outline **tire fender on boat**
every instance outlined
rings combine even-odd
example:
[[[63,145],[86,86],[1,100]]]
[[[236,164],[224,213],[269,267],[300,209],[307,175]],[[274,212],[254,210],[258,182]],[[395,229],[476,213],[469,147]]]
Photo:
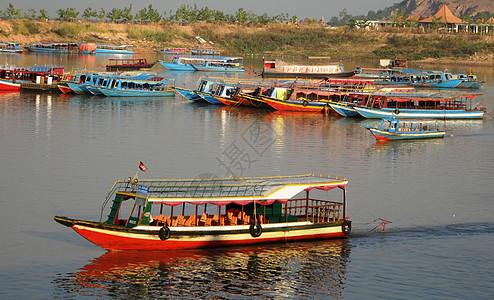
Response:
[[[262,228],[260,224],[254,223],[250,225],[249,230],[252,237],[259,237],[262,233]]]
[[[305,108],[308,104],[308,101],[306,100],[303,101],[303,105]]]
[[[396,108],[394,112],[397,116],[400,112],[398,108]]]
[[[162,240],[166,240],[170,238],[171,234],[171,232],[168,226],[164,225],[159,231],[159,238]]]
[[[349,234],[351,230],[351,222],[347,221],[349,220],[344,220],[342,226],[342,232],[345,234]]]

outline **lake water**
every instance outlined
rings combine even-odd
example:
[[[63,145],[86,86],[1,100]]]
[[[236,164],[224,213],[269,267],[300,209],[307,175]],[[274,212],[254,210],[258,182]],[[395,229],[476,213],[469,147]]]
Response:
[[[377,125],[378,121],[342,118],[332,115],[297,113],[283,113],[238,107],[233,108],[192,103],[180,97],[127,99],[22,92],[0,94],[0,154],[2,159],[0,177],[0,231],[0,299],[83,299],[220,298],[409,299],[493,299],[494,293],[494,120],[490,115],[481,120],[443,121],[439,124],[449,132],[445,139],[408,142],[377,143],[364,126]],[[302,174],[313,172],[333,174],[348,177],[349,215],[354,224],[349,239],[224,249],[171,252],[106,252],[53,220],[55,214],[98,221],[103,198],[115,180],[133,176],[141,159],[149,169],[140,178],[192,178],[210,175],[260,176]],[[109,56],[2,55],[0,61],[15,65],[63,65],[68,70],[79,68],[95,69],[105,65]],[[494,111],[494,76],[492,67],[469,67],[485,84],[479,99],[490,113]],[[193,87],[201,74],[166,72],[156,69],[165,76],[175,77],[177,86]],[[465,66],[418,66],[411,67],[458,70]],[[260,58],[246,58],[246,63],[259,67]],[[390,221],[383,232],[380,223],[379,218]],[[347,71],[355,67],[355,62],[344,62]],[[148,60],[163,59],[157,55],[147,55]]]

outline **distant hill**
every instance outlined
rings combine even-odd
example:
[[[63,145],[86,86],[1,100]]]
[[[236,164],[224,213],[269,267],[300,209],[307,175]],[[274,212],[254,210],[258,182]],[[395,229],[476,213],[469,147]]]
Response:
[[[446,4],[454,15],[461,18],[469,15],[476,19],[479,15],[484,14],[490,16],[494,15],[494,0],[407,0],[394,5],[394,12],[396,9],[403,10],[407,14],[416,17],[420,16],[424,18],[435,14],[443,4]]]

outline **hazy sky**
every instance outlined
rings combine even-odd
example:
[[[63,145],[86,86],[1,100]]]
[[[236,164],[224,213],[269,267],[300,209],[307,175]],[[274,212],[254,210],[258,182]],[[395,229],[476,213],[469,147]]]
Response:
[[[345,7],[350,15],[356,15],[367,14],[369,10],[377,11],[402,1],[396,0],[241,0],[183,0],[179,1],[173,0],[146,0],[144,1],[114,0],[14,0],[0,0],[0,10],[5,10],[11,2],[15,8],[21,8],[25,13],[30,7],[38,11],[41,9],[46,9],[51,17],[57,17],[56,10],[60,8],[65,9],[65,8],[74,7],[81,13],[88,7],[98,10],[103,7],[106,10],[114,8],[119,8],[128,7],[131,3],[133,16],[139,10],[146,7],[150,4],[162,14],[166,11],[167,15],[171,9],[174,13],[182,4],[193,6],[195,3],[198,8],[205,7],[231,14],[241,8],[259,15],[266,13],[270,16],[278,15],[282,13],[288,13],[289,17],[296,16],[300,19],[308,17],[309,18],[319,19],[323,16],[327,20],[333,16],[337,16]]]

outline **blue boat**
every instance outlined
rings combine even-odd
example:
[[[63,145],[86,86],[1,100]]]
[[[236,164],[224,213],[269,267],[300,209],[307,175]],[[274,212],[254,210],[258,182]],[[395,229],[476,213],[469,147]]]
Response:
[[[26,45],[25,47],[28,51],[33,52],[49,53],[58,54],[67,54],[78,53],[79,49],[79,44],[77,43],[68,42],[50,43],[37,42],[30,45]]]
[[[206,47],[198,46],[194,49],[191,49],[190,52],[194,55],[211,55],[218,56],[220,55],[220,51],[219,51],[214,47]]]
[[[400,84],[401,85],[405,84],[417,87],[440,88],[462,88],[479,89],[483,84],[483,82],[478,82],[475,75],[467,75],[462,73],[454,74],[449,71],[423,70],[411,69],[406,68],[406,63],[403,68],[399,67],[391,67],[375,69],[376,68],[357,68],[353,77],[358,78],[376,79],[375,84],[392,85]]]
[[[347,117],[361,117],[361,116],[355,109],[353,104],[342,102],[328,102],[329,106],[337,113],[342,116]]]
[[[113,97],[166,97],[175,96],[174,79],[168,78],[153,78],[156,80],[134,80],[130,79],[112,78],[107,86],[91,86],[94,88],[98,89],[103,95]]]
[[[437,121],[433,120],[401,120],[394,118],[383,118],[379,127],[377,128],[366,126],[365,128],[371,132],[377,140],[381,141],[404,140],[419,139],[438,138],[442,138],[445,136],[445,132],[437,129]]]
[[[224,79],[222,78],[202,76],[197,83],[197,89],[195,90],[183,88],[176,88],[177,92],[185,98],[191,101],[195,101],[211,103],[214,102],[213,104],[218,104],[219,100],[218,102],[213,96],[213,99],[209,98],[210,102],[205,99],[206,95],[204,94],[212,93],[216,90],[218,86]],[[202,93],[203,95],[198,94]]]
[[[238,62],[238,58],[220,57],[214,57],[209,58],[190,56],[172,56],[170,62],[167,62],[159,60],[158,61],[162,66],[170,70],[175,71],[198,71],[198,68],[207,68],[203,70],[211,71],[213,64],[209,63],[219,63],[216,65],[216,70],[221,71],[225,71],[226,67],[224,66],[220,67],[219,64],[225,64],[230,63],[230,68],[237,67],[238,71],[238,66],[233,65]],[[232,64],[231,59],[235,59]]]
[[[21,53],[23,52],[23,48],[22,44],[18,43],[4,42],[0,42],[0,52],[11,53]]]
[[[206,60],[200,64],[191,64],[197,71],[218,72],[244,72],[243,61],[243,57],[231,57],[220,60]]]
[[[105,44],[96,44],[95,54],[132,54],[134,53],[133,46],[134,45],[125,45]]]
[[[81,72],[83,73],[76,74],[73,79],[68,81],[64,81],[72,90],[76,94],[96,94],[99,92],[94,90],[90,91],[88,88],[89,85],[102,85],[101,79],[110,78],[121,78],[138,80],[142,80],[149,79],[156,76],[156,73],[148,72],[126,72],[122,73],[114,72]]]

